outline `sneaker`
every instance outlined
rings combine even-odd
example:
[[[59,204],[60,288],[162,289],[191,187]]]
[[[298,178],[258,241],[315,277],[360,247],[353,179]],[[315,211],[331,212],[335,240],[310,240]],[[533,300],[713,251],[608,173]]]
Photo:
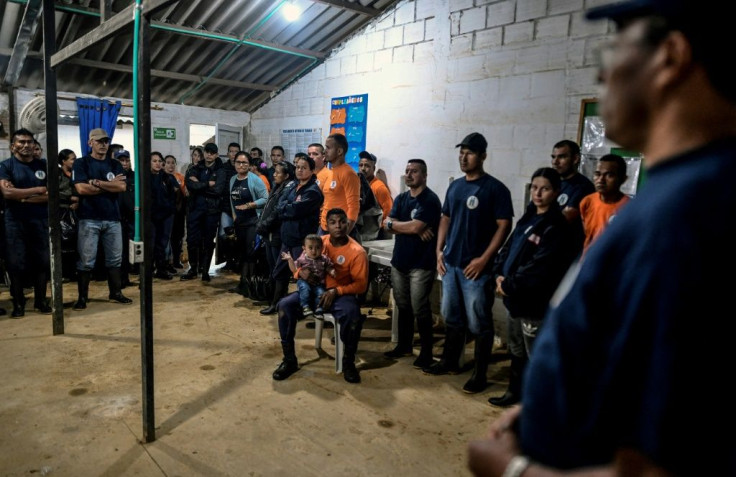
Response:
[[[316,318],[323,319],[324,317],[324,311],[321,307],[317,307],[314,311],[314,315]]]
[[[302,309],[302,310],[304,317],[312,316],[314,313],[310,307],[308,306],[304,306]]]

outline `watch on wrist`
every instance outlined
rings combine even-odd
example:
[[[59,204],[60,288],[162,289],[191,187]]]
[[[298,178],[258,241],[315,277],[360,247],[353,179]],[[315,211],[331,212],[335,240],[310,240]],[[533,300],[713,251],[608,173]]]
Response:
[[[392,219],[388,219],[386,223],[386,227],[388,230],[392,230],[393,223]]]

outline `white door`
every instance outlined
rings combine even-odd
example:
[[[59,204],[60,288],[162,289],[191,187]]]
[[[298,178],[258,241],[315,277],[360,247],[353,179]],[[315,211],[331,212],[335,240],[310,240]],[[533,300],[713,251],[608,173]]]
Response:
[[[219,154],[224,163],[227,159],[227,155],[228,145],[234,142],[240,144],[242,148],[242,127],[222,124],[218,123],[216,126],[215,140],[219,150]]]

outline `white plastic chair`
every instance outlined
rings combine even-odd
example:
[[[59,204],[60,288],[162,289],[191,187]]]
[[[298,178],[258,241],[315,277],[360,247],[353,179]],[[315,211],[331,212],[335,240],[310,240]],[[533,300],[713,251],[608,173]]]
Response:
[[[335,345],[335,367],[336,373],[342,373],[342,359],[344,351],[344,345],[340,336],[340,324],[331,313],[324,313],[322,318],[315,317],[315,349],[322,349],[321,345],[324,322],[332,323],[334,327]]]

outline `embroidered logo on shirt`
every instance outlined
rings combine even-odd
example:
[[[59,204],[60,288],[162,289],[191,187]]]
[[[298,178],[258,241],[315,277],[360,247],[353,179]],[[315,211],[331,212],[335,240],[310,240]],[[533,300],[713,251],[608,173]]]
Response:
[[[472,210],[477,208],[479,204],[479,199],[475,196],[471,196],[466,200],[466,204],[467,208]]]
[[[335,189],[337,187],[337,183],[334,179],[330,184],[330,189]]]
[[[418,211],[416,208],[412,210],[410,214],[411,219],[414,219],[418,212]]]
[[[568,195],[563,193],[559,195],[557,200],[558,204],[562,207],[566,205],[569,199],[569,197]]]
[[[316,185],[320,186],[321,184],[320,180],[318,179],[315,180]]]
[[[336,259],[336,263],[341,265],[345,263],[345,257],[343,255],[339,255]]]
[[[35,175],[36,178],[40,180],[44,180],[46,177],[46,173],[42,170],[37,170],[34,175]]]
[[[528,238],[527,240],[537,245],[539,245],[541,238],[539,235],[535,234],[531,234]]]
[[[106,179],[109,181],[111,181],[115,178],[115,174],[112,172],[108,172],[106,176]]]

